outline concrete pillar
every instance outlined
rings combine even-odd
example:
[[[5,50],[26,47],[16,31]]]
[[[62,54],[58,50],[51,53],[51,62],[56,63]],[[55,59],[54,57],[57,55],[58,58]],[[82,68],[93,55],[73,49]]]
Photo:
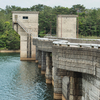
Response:
[[[58,15],[57,18],[57,27],[56,32],[58,33],[56,33],[58,38],[76,38],[76,19],[77,15]]]
[[[82,100],[100,100],[100,78],[95,76],[95,75],[88,74],[84,73],[82,73]]]
[[[41,60],[42,56],[41,58],[42,51],[39,51],[38,49],[38,68],[41,68],[41,64],[42,58]]]
[[[31,58],[31,34],[27,34],[27,58]]]
[[[68,76],[64,76],[62,80],[62,100],[69,100],[69,91],[70,81],[70,77]]]
[[[54,99],[59,99],[57,100],[62,99],[62,78],[67,75],[67,71],[65,70],[54,67],[53,69],[53,73],[54,87]]]
[[[21,35],[23,36],[20,36],[20,59],[23,60],[25,58],[27,58],[27,35],[25,36]]]
[[[55,69],[56,68],[52,67],[52,84],[54,87],[54,73]]]
[[[70,85],[69,90],[70,88],[69,93],[70,93],[69,96],[69,100],[81,100],[82,96],[82,73],[72,72],[72,75],[70,75]]]
[[[82,74],[80,73],[72,72],[68,72],[68,75],[63,78],[62,81],[62,100],[81,100],[82,96]]]
[[[41,74],[45,74],[46,70],[46,52],[42,51],[41,58],[42,62],[41,60]]]
[[[54,99],[60,100],[58,99],[67,100],[81,100],[82,96],[82,74],[77,72],[72,72],[62,69],[58,69],[60,68],[53,67],[52,71],[53,71],[52,77],[53,81],[52,82],[54,85]]]
[[[34,48],[36,47],[33,48],[32,37],[31,39],[31,34],[23,34],[25,35],[20,35],[20,60],[35,60],[36,58],[34,54],[33,54],[33,50],[34,52],[35,54],[35,50],[32,49],[36,49]],[[33,56],[34,56],[34,57],[33,58]]]
[[[39,53],[37,46],[36,47],[36,58],[35,62],[38,63],[38,59]]]
[[[51,53],[48,53],[47,51],[46,56],[46,75],[45,73],[46,78],[46,82],[47,84],[51,84],[52,82],[52,60]]]
[[[37,46],[33,45],[33,38],[31,34],[31,59],[32,57],[35,61],[36,59],[36,47]]]

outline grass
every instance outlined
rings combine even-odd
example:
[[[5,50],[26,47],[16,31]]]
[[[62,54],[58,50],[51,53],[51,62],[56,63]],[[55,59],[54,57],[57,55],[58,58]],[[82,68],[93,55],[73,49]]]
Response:
[[[5,47],[4,48],[0,48],[0,50],[7,50]]]
[[[82,38],[91,39],[100,39],[100,36],[85,36],[79,35],[78,38]]]

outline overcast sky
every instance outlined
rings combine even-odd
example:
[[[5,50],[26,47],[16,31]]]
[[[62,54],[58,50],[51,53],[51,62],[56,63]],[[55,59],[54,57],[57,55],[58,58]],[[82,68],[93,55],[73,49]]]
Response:
[[[28,7],[28,8],[34,5],[41,4],[42,4],[53,7],[56,6],[62,6],[70,8],[72,7],[72,5],[80,4],[85,6],[85,7],[90,9],[93,8],[100,8],[100,0],[0,0],[0,8],[1,8],[5,9],[6,5],[13,5],[21,7]]]

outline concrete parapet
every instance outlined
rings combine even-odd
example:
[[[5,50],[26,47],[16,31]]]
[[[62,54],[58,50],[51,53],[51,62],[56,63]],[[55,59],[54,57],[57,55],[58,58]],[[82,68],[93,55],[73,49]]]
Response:
[[[38,40],[38,50],[44,51],[47,52],[52,52],[52,48],[53,44],[52,41],[48,41],[47,39],[47,41],[43,40]]]
[[[100,59],[99,55],[100,51],[99,49],[90,48],[86,48],[70,47],[65,47],[57,46],[53,46],[53,50],[52,54],[53,58],[52,56],[53,62],[53,66],[55,66],[55,67],[71,71],[80,72],[89,74],[96,75],[98,77],[99,77],[99,73],[100,65],[99,61]]]

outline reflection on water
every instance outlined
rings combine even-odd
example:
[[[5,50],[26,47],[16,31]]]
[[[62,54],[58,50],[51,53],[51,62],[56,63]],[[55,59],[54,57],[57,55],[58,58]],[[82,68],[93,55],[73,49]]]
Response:
[[[14,53],[0,53],[0,100],[53,100],[53,89],[52,85],[47,85],[45,82],[45,76],[41,75],[36,63],[32,62],[22,61],[20,61],[20,57],[18,56],[20,56],[17,52],[16,54]]]

